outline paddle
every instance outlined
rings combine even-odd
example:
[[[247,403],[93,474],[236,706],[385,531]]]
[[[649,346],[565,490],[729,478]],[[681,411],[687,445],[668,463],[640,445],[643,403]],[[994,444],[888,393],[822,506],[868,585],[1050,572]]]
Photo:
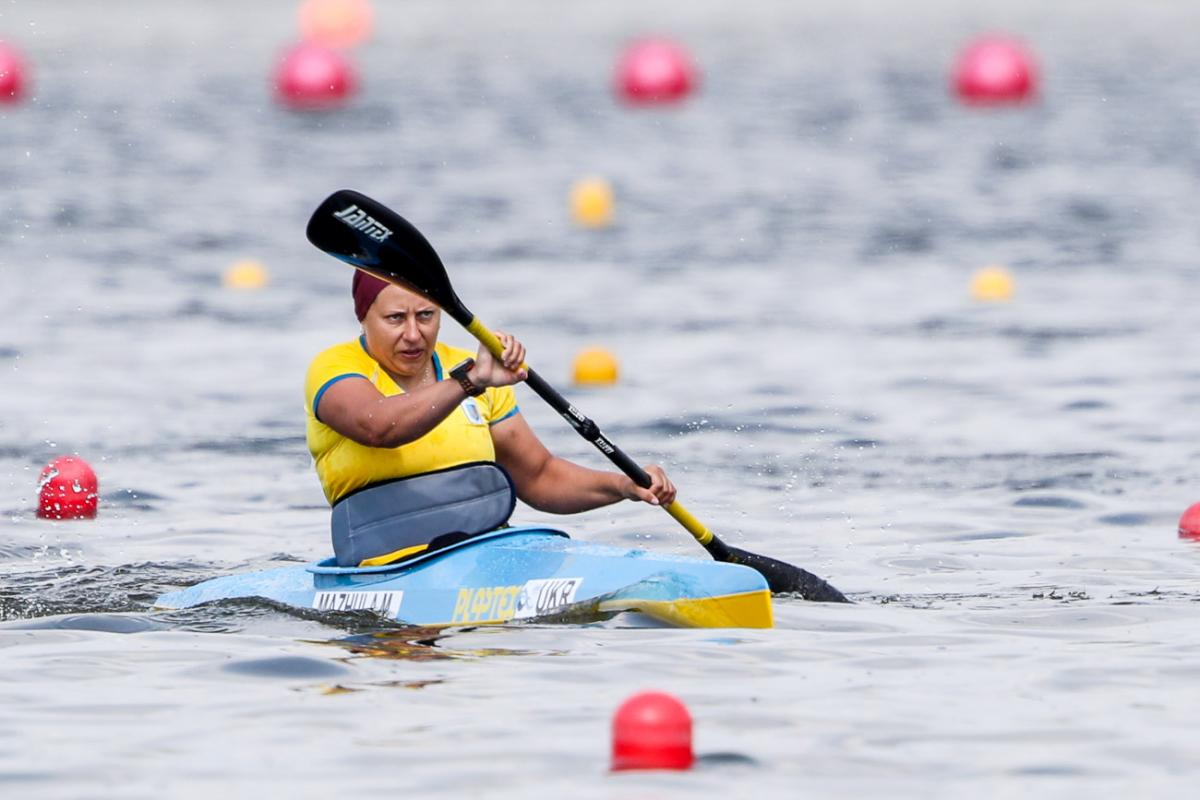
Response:
[[[314,213],[306,229],[309,240],[321,250],[357,268],[428,297],[463,326],[498,358],[503,349],[497,337],[465,307],[454,291],[441,260],[424,236],[402,217],[372,199],[352,190],[339,190],[324,201]],[[726,545],[677,501],[664,508],[717,560],[749,566],[762,573],[773,593],[795,593],[810,601],[849,602],[839,591],[820,578],[796,566]],[[526,384],[638,485],[648,488],[652,481],[644,470],[601,432],[594,422],[581,413],[533,370],[528,369]]]

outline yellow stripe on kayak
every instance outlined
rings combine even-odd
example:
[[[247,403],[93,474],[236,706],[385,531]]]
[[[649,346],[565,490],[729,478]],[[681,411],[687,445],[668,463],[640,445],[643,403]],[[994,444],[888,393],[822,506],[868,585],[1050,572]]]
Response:
[[[670,624],[681,627],[708,628],[773,628],[773,611],[770,592],[765,589],[751,592],[702,598],[674,600],[670,601],[656,600],[623,599],[602,601],[599,605],[599,610],[606,612],[633,610]]]
[[[358,566],[362,567],[375,566],[384,566],[408,556],[416,554],[427,549],[429,545],[428,543],[401,549],[383,555],[362,560]]]
[[[588,623],[600,616],[629,612],[640,613],[672,626],[698,628],[774,628],[773,609],[769,590],[763,589],[749,592],[700,598],[687,598],[672,600],[656,600],[626,597],[587,601],[548,612],[544,619],[570,623]],[[480,608],[480,612],[467,619],[460,618],[465,604],[475,603],[471,589],[461,589],[454,619],[448,622],[426,623],[427,627],[445,627],[465,625],[497,625],[512,621],[515,608],[515,595],[520,586],[489,588],[486,596],[499,598],[499,602]]]

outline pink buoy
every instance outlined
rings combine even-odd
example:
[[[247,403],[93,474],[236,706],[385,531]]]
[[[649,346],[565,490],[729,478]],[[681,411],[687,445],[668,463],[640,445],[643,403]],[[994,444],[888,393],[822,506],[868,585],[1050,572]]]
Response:
[[[618,62],[615,79],[615,91],[620,98],[631,104],[646,105],[678,102],[689,95],[697,82],[696,70],[688,53],[680,46],[670,41],[659,39],[645,39],[633,43],[625,51]]]
[[[0,104],[15,103],[22,99],[27,81],[25,64],[20,54],[10,45],[0,41]]]
[[[277,68],[275,79],[276,97],[282,104],[295,109],[317,110],[334,108],[344,103],[357,89],[357,77],[347,58],[336,50],[312,43],[300,43],[286,51]]]
[[[990,36],[974,40],[960,54],[954,72],[954,90],[962,102],[980,105],[1013,104],[1029,101],[1036,91],[1037,73],[1032,55],[1020,42],[1006,37]]]
[[[45,466],[40,477],[39,500],[37,516],[42,519],[64,520],[69,519],[92,519],[97,515],[98,493],[98,479],[92,467],[79,456],[64,456],[55,459]]]

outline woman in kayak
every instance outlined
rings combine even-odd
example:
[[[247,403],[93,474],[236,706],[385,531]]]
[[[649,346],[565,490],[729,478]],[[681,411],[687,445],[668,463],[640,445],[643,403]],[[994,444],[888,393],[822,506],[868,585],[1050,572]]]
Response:
[[[325,495],[333,507],[332,534],[337,563],[348,566],[392,563],[505,525],[517,497],[537,510],[565,514],[581,512],[626,499],[666,505],[674,501],[676,489],[659,465],[645,467],[653,482],[644,490],[624,475],[587,468],[550,454],[520,414],[512,386],[525,378],[525,347],[509,334],[498,334],[505,350],[499,362],[482,345],[476,354],[438,342],[441,310],[426,298],[356,270],[352,286],[356,315],[363,325],[360,338],[325,349],[311,363],[306,378],[306,437]]]

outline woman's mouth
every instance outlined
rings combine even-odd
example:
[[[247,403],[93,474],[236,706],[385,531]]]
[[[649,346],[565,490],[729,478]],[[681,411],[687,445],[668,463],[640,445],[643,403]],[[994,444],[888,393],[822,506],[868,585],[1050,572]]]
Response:
[[[420,359],[424,353],[424,348],[416,348],[414,349],[404,349],[397,352],[401,358],[408,360],[415,360]]]

